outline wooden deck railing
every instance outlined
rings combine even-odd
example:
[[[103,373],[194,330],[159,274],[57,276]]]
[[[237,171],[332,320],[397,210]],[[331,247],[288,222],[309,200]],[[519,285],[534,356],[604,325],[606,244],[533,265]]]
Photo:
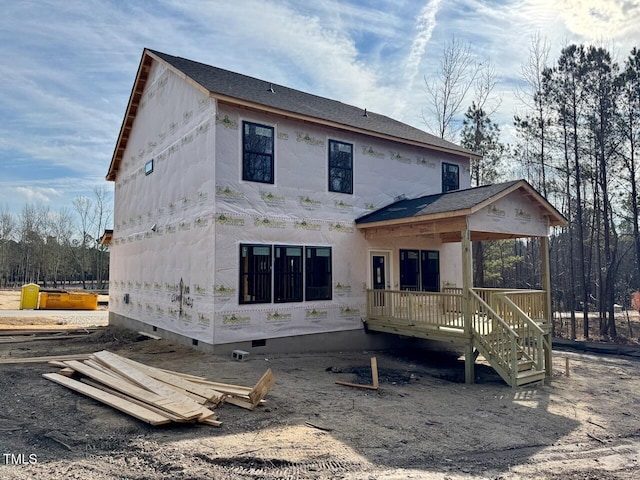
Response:
[[[463,329],[462,306],[462,293],[424,292],[397,290],[367,290],[367,317],[373,318],[405,321],[415,325],[442,326]]]
[[[493,288],[474,288],[473,290],[499,314],[508,321],[508,312],[503,312],[500,308],[500,304],[494,301],[494,297],[498,296],[507,297],[525,314],[534,321],[544,324],[550,324],[550,319],[546,318],[546,310],[547,292],[542,290],[495,289]]]
[[[518,344],[528,358],[534,362],[538,370],[544,369],[544,330],[534,321],[521,310],[509,296],[505,295],[496,295],[496,299],[501,311],[505,312],[505,321],[514,331],[519,337]]]
[[[462,312],[463,292],[462,288],[454,287],[445,287],[442,292],[430,292],[399,290],[367,290],[367,316],[388,319],[394,319],[438,326],[452,326],[463,328]],[[541,290],[526,290],[478,288],[472,290],[492,308],[494,312],[509,325],[518,326],[521,321],[523,315],[543,326],[549,324],[549,320],[545,318],[546,292]],[[472,306],[471,312],[475,311]]]
[[[544,317],[544,308],[547,292],[535,290],[470,289],[468,293],[467,315],[470,320],[469,330],[465,329],[465,296],[462,289],[448,288],[442,292],[425,292],[398,290],[367,290],[367,317],[384,322],[401,322],[406,327],[433,327],[449,335],[458,335],[462,337],[471,333],[478,349],[507,382],[513,386],[517,385],[519,368],[528,369],[534,366],[537,371],[545,371],[545,330],[538,324]]]
[[[482,347],[481,352],[488,357],[487,359],[503,378],[512,385],[515,380],[514,376],[517,372],[518,354],[518,342],[519,336],[481,296],[473,290],[470,290],[470,297],[472,316],[472,329],[475,339]]]

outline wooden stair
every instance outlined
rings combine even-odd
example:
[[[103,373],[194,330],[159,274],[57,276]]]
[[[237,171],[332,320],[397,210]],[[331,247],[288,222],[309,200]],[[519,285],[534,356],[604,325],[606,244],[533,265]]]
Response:
[[[543,331],[538,327],[532,327],[536,323],[528,317],[522,318],[522,312],[520,312],[521,323],[517,326],[507,324],[503,318],[483,300],[476,296],[483,312],[482,322],[491,321],[493,328],[490,333],[482,334],[476,330],[473,331],[474,348],[482,355],[503,379],[508,384],[514,388],[543,381],[546,377],[546,371],[544,363],[544,356],[532,349],[529,345],[543,345]],[[502,305],[503,310],[509,305]]]
[[[503,379],[506,383],[513,387],[517,387],[543,381],[546,376],[546,372],[544,368],[540,369],[536,369],[536,362],[528,356],[522,347],[516,346],[516,362],[514,368],[511,362],[500,361],[505,355],[510,356],[511,340],[492,341],[491,334],[485,336],[485,341],[474,340],[474,347],[476,348]]]

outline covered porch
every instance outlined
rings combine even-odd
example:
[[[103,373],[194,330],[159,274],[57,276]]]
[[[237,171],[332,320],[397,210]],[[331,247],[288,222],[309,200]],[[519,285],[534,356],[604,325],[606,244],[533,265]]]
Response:
[[[474,383],[474,365],[478,356],[482,355],[509,385],[514,387],[540,381],[552,373],[551,315],[548,237],[550,227],[566,224],[564,217],[524,180],[520,180],[397,202],[357,220],[357,226],[371,242],[410,237],[438,238],[444,244],[460,244],[461,281],[456,286],[442,285],[435,291],[412,291],[401,288],[395,289],[373,282],[368,292],[365,325],[368,330],[448,342],[462,348],[465,353],[465,378],[467,383]],[[472,264],[472,242],[525,237],[539,237],[541,265],[540,290],[497,289],[478,288],[473,285]]]

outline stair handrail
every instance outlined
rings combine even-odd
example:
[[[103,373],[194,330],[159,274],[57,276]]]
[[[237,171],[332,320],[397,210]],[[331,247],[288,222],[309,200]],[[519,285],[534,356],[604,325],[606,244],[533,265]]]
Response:
[[[508,361],[500,355],[496,356],[497,364],[506,369],[505,375],[508,373],[510,385],[515,386],[517,381],[518,366],[517,349],[519,336],[508,323],[504,321],[500,315],[480,296],[472,289],[468,289],[470,294],[491,316],[501,328],[502,331],[507,333],[510,340],[510,357]],[[492,348],[484,338],[481,332],[479,332],[472,321],[471,327],[475,337],[490,353],[495,354],[500,352]],[[491,358],[486,360],[491,362]],[[500,373],[500,369],[495,369]]]
[[[536,342],[536,353],[534,358],[537,370],[540,370],[544,369],[544,330],[534,321],[514,302],[507,296],[508,292],[497,294],[494,295],[498,300],[503,302],[507,307],[513,311],[520,320],[526,324],[527,328],[531,330]]]

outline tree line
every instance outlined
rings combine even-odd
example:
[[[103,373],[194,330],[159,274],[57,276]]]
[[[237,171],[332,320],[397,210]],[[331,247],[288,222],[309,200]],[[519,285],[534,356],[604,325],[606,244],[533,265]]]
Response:
[[[112,211],[109,191],[105,188],[94,188],[92,197],[79,197],[73,200],[73,209],[65,207],[56,212],[41,204],[26,204],[18,214],[12,213],[5,207],[0,210],[0,288],[17,287],[27,283],[36,283],[45,288],[62,288],[66,285],[80,285],[84,288],[104,289],[108,283],[109,263],[108,247],[99,243],[105,229],[111,222]]]
[[[431,118],[436,118],[434,132],[443,138],[455,138],[458,132],[461,145],[483,155],[483,159],[471,162],[472,185],[480,185],[523,177],[554,205],[568,220],[567,227],[554,229],[550,240],[554,311],[570,312],[569,335],[576,339],[577,319],[581,317],[584,337],[589,338],[589,311],[599,312],[597,324],[600,336],[614,338],[618,335],[614,318],[616,304],[629,307],[632,292],[640,290],[640,242],[638,189],[640,140],[640,52],[636,47],[619,63],[605,46],[568,44],[553,61],[549,57],[549,44],[537,35],[532,37],[527,58],[520,69],[521,84],[516,93],[521,105],[513,120],[514,139],[511,145],[502,143],[500,127],[493,119],[501,104],[492,94],[496,81],[495,71],[486,60],[481,65],[474,61],[468,47],[454,40],[445,45],[438,75],[426,80],[428,100],[439,108],[430,108]],[[515,241],[486,242],[474,244],[474,285],[480,286],[540,288],[539,243],[533,239]],[[454,121],[462,106],[461,97],[470,103],[461,122]]]

